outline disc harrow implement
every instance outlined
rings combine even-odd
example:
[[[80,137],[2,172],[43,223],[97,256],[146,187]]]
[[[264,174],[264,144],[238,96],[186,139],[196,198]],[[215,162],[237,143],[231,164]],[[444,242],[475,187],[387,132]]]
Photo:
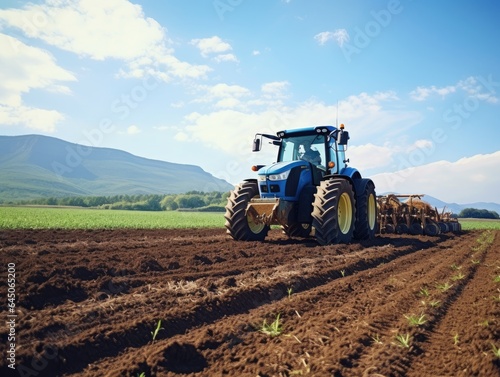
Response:
[[[445,212],[446,207],[440,212],[426,201],[422,200],[423,194],[390,194],[377,197],[379,233],[390,233],[418,235],[423,234],[433,236],[448,232],[461,232],[461,226],[457,219],[453,217],[451,212]]]

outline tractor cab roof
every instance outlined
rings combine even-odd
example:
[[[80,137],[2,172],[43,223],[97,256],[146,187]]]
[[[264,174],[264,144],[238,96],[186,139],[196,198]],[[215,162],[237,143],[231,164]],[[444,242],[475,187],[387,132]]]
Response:
[[[329,125],[324,126],[314,126],[289,130],[285,130],[277,132],[277,136],[282,139],[283,138],[303,136],[319,135],[320,134],[328,135],[338,129],[336,127]]]

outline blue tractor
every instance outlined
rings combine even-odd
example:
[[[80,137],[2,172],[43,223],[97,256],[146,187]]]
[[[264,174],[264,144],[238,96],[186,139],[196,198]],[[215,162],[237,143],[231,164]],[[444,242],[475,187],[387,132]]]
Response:
[[[251,169],[257,172],[258,179],[247,179],[235,186],[228,199],[225,215],[227,232],[234,240],[251,241],[263,241],[267,235],[271,225],[280,225],[285,233],[291,237],[314,237],[319,244],[349,243],[353,239],[369,239],[375,236],[377,224],[377,211],[375,186],[372,180],[363,178],[357,169],[347,166],[348,161],[345,156],[349,135],[342,124],[338,128],[331,126],[320,126],[281,131],[275,135],[257,134],[254,139],[253,148],[254,153],[260,151],[264,140],[278,147],[277,162],[264,166],[255,166]]]

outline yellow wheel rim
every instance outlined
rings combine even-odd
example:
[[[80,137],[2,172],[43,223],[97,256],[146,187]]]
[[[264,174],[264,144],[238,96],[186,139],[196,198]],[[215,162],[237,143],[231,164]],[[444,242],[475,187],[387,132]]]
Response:
[[[372,230],[375,228],[376,218],[376,209],[375,198],[373,194],[370,194],[368,200],[368,206],[367,210],[368,214],[368,221],[369,229]]]
[[[352,220],[352,203],[350,197],[347,193],[342,193],[339,199],[338,208],[338,223],[339,229],[342,234],[347,234],[351,228]]]
[[[253,221],[252,221],[250,217],[247,217],[247,220],[250,231],[255,234],[258,234],[264,229],[265,225],[266,224],[260,223],[258,224]]]

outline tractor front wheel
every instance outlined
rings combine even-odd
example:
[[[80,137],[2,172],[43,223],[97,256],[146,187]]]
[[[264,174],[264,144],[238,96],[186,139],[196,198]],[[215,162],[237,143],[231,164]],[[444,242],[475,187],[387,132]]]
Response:
[[[312,225],[315,230],[315,236],[319,244],[323,245],[335,243],[349,243],[353,237],[356,209],[353,191],[351,184],[346,179],[338,178],[335,178],[324,181],[322,181],[318,187],[313,205],[313,210],[312,214],[313,220]]]
[[[231,192],[226,206],[225,219],[226,219],[225,226],[229,235],[235,240],[248,241],[261,241],[265,239],[269,230],[269,226],[259,223],[255,223],[250,216],[247,216],[246,211],[249,202],[255,197],[259,197],[258,185],[256,181],[245,181],[234,187],[236,188]]]

